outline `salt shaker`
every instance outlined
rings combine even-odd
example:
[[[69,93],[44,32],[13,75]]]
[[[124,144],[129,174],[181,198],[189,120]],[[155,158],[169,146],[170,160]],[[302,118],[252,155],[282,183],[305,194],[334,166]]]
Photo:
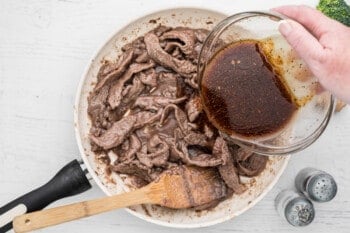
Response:
[[[285,190],[278,194],[275,200],[275,206],[280,216],[287,220],[290,224],[297,227],[309,225],[313,220],[315,215],[315,211],[312,202],[305,197],[294,191],[289,190]]]
[[[326,202],[332,200],[335,196],[337,192],[337,185],[333,177],[329,174],[323,171],[313,168],[308,167],[301,170],[297,175],[295,179],[295,185],[298,191],[313,201],[318,202]]]

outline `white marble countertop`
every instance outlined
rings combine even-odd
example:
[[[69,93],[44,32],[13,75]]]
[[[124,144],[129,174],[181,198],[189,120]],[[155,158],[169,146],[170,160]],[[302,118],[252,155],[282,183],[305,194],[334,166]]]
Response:
[[[160,1],[154,0],[150,1],[132,0],[125,1],[69,0],[0,0],[0,185],[0,206],[20,195],[46,182],[61,167],[74,158],[80,158],[74,135],[73,122],[73,103],[78,82],[86,64],[100,45],[122,25],[144,14],[158,9],[185,6],[205,7],[231,14],[239,11],[248,10],[268,9],[274,6],[286,4],[291,1],[236,1],[232,0]],[[254,207],[235,219],[209,228],[180,231],[184,232],[315,232],[321,233],[338,232],[350,232],[350,172],[348,168],[350,164],[350,111],[349,107],[334,116],[329,126],[319,140],[303,152],[293,155],[290,163],[278,183],[266,197]],[[280,190],[293,187],[294,177],[298,171],[308,165],[325,170],[334,175],[339,187],[338,195],[331,203],[316,204],[316,217],[313,224],[305,228],[293,228],[280,218],[274,208],[274,198]],[[120,210],[42,230],[42,232],[127,232],[175,232],[179,231],[150,224],[130,215],[125,210]],[[99,197],[105,195],[95,185],[91,190],[81,195],[56,202],[52,206]],[[302,1],[292,1],[297,4],[303,3],[315,6],[317,1]]]

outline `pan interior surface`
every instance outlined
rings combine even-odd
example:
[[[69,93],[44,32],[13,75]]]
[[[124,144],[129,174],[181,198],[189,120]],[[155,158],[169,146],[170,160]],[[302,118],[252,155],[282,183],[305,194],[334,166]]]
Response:
[[[116,33],[104,44],[91,61],[82,77],[77,93],[74,111],[75,117],[75,128],[76,136],[80,152],[85,163],[91,175],[102,190],[108,195],[116,194],[130,190],[130,186],[128,181],[128,177],[114,174],[109,175],[105,171],[106,165],[98,161],[91,149],[88,135],[91,125],[87,112],[87,108],[88,104],[87,99],[97,80],[97,74],[103,60],[115,60],[120,55],[122,46],[130,42],[161,24],[174,27],[178,26],[182,26],[194,28],[204,28],[210,30],[219,22],[227,16],[218,12],[208,10],[193,8],[175,8],[161,11],[145,16],[134,21],[122,28]],[[248,184],[249,190],[240,195],[234,195],[230,198],[222,202],[213,209],[201,211],[200,212],[188,209],[182,210],[173,210],[157,206],[149,205],[143,205],[131,207],[126,210],[136,216],[147,221],[160,225],[178,228],[195,228],[208,226],[223,222],[241,214],[253,206],[262,199],[278,180],[284,170],[289,160],[289,156],[274,156],[269,158],[266,168],[259,176],[252,178],[245,178],[241,181]]]

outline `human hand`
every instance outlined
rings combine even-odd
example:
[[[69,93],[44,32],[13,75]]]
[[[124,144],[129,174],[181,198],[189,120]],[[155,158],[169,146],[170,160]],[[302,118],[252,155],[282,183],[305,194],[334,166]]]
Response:
[[[331,92],[337,97],[343,100],[349,104],[350,102],[350,28],[324,15],[320,12],[310,7],[304,6],[284,6],[272,9],[288,17],[293,20],[282,20],[279,29],[281,33],[295,50],[300,57],[305,61],[312,73],[316,76],[323,87]]]

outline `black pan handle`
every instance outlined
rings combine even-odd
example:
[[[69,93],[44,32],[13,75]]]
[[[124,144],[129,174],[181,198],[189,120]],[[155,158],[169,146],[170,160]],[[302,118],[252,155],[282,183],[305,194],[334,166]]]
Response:
[[[0,208],[0,233],[6,232],[12,228],[12,222],[15,217],[22,214],[35,211],[40,210],[44,208],[51,203],[62,198],[78,194],[83,192],[91,188],[91,185],[80,165],[77,160],[73,160],[61,169],[49,182],[42,186],[22,196]]]

